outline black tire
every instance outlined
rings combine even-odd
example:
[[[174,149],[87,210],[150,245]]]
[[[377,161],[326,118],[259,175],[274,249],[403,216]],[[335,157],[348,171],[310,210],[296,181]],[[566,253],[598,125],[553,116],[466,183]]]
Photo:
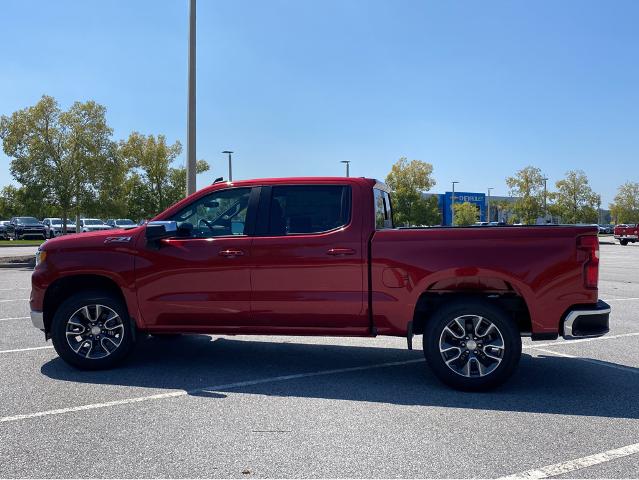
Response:
[[[75,294],[61,304],[55,313],[51,328],[51,335],[53,346],[60,357],[74,367],[85,370],[95,370],[112,368],[121,362],[130,352],[134,346],[136,333],[134,323],[129,317],[127,309],[121,300],[110,294],[98,291],[86,291]],[[94,349],[94,343],[99,339],[100,344],[95,347],[95,352],[102,350],[102,355],[115,345],[115,341],[107,341],[109,336],[117,341],[117,334],[121,335],[118,346],[102,357],[89,358],[84,345],[78,349],[78,353],[71,347],[70,343],[84,337],[79,334],[67,342],[67,330],[70,325],[69,321],[73,318],[76,323],[83,313],[77,313],[88,305],[89,310],[96,318],[96,324],[107,326],[108,319],[104,312],[108,315],[110,310],[118,315],[118,321],[117,333],[110,335],[108,330],[104,329],[94,337],[81,339],[78,343],[91,342],[90,352]],[[98,304],[102,312],[101,316],[95,307],[90,307]],[[99,322],[101,317],[104,323]],[[91,332],[86,330],[87,335]],[[115,327],[111,332],[116,331]],[[111,326],[116,324],[111,322]]]
[[[503,383],[512,375],[520,360],[522,344],[519,330],[515,322],[499,307],[486,301],[471,299],[465,300],[461,299],[447,304],[439,308],[427,322],[423,338],[424,354],[427,362],[440,381],[456,389],[468,391],[479,391],[491,389]],[[472,326],[473,318],[477,318],[477,325],[471,330],[482,334],[483,328],[487,328],[483,336],[463,336],[459,339],[449,330],[445,332],[446,327],[457,319],[467,327]],[[452,342],[459,341],[459,346],[452,346],[447,353],[440,353],[440,342],[447,339]],[[459,328],[455,333],[459,334],[468,330]],[[462,370],[468,365],[468,377]],[[450,366],[446,363],[444,356],[451,355],[448,359]],[[499,361],[486,353],[501,357]],[[492,323],[497,328],[487,327],[488,323]],[[459,364],[465,367],[459,367],[460,372],[455,370]],[[447,346],[448,342],[444,341],[442,345]],[[497,346],[501,341],[503,348]],[[458,351],[457,360],[453,358]],[[482,368],[486,373],[481,376]],[[469,344],[464,343],[470,337]],[[489,340],[497,336],[497,340]],[[481,345],[484,340],[487,345]],[[479,320],[479,316],[486,320]]]
[[[626,246],[628,244],[628,240],[624,239],[622,239],[621,238],[620,243],[622,246]]]

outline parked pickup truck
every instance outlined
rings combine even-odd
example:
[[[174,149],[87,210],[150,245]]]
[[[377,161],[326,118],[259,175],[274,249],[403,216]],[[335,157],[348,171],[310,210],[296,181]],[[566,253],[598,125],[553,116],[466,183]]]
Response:
[[[633,243],[639,240],[639,226],[636,224],[621,224],[614,227],[614,238],[619,240],[620,244],[624,246],[628,244],[629,242]]]
[[[456,388],[474,390],[489,388],[503,382],[515,369],[522,351],[521,336],[531,336],[533,340],[566,339],[601,336],[608,331],[610,307],[598,299],[599,248],[596,227],[551,226],[487,228],[394,228],[389,188],[375,180],[362,178],[289,178],[216,183],[189,196],[144,225],[128,230],[113,230],[52,239],[41,246],[32,278],[31,318],[66,362],[83,369],[109,368],[122,360],[142,334],[166,335],[176,333],[351,336],[368,337],[383,335],[406,337],[411,349],[413,334],[422,334],[425,358],[439,379]]]

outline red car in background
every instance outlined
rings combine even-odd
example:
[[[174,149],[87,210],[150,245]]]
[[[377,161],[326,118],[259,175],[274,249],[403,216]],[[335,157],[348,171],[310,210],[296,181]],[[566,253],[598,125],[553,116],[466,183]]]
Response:
[[[614,238],[619,240],[620,244],[626,246],[629,242],[633,243],[637,241],[639,237],[639,226],[636,224],[621,224],[614,227]]]

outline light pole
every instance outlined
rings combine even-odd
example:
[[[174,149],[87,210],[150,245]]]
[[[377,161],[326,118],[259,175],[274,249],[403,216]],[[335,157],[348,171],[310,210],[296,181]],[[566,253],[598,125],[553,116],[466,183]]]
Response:
[[[547,182],[548,178],[546,177],[543,178],[544,184],[544,223],[547,223]]]
[[[189,9],[189,30],[188,53],[188,83],[187,126],[187,139],[186,190],[187,196],[196,191],[196,0],[190,0]]]
[[[350,176],[350,172],[349,167],[350,161],[344,160],[339,163],[344,163],[346,166],[346,177],[348,177]]]
[[[490,223],[491,219],[490,218],[490,208],[491,190],[495,188],[494,187],[490,187],[487,189],[488,193],[487,212],[487,214],[486,221]]]
[[[455,184],[460,183],[457,181],[453,181],[452,184],[451,208],[451,226],[454,226],[454,220],[455,214],[454,210],[455,200]]]
[[[226,150],[220,153],[227,154],[228,154],[228,181],[232,183],[232,154],[235,152]]]

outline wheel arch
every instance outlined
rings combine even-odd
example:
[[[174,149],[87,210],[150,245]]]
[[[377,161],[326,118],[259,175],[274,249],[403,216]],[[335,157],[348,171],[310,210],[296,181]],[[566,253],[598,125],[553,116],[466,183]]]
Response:
[[[45,334],[49,335],[54,315],[60,305],[72,295],[85,291],[102,291],[111,294],[122,302],[129,311],[129,308],[122,290],[118,284],[112,279],[104,275],[92,274],[78,274],[60,278],[54,281],[46,290],[43,302],[43,307]]]
[[[514,291],[498,293],[468,290],[448,291],[427,290],[421,294],[416,303],[412,323],[412,332],[416,334],[423,334],[427,324],[437,310],[452,303],[473,300],[479,300],[498,307],[505,312],[512,321],[516,324],[521,336],[531,335],[532,329],[531,315],[524,297]]]

